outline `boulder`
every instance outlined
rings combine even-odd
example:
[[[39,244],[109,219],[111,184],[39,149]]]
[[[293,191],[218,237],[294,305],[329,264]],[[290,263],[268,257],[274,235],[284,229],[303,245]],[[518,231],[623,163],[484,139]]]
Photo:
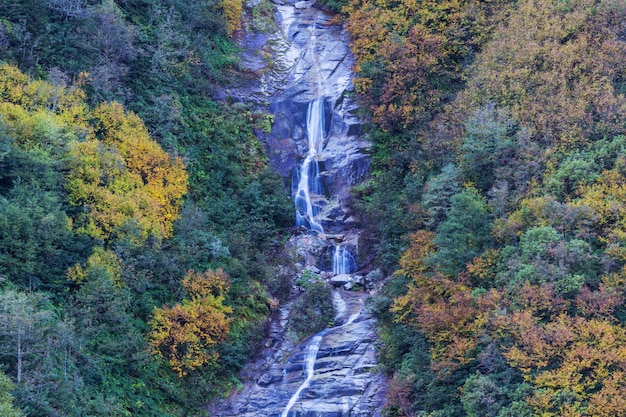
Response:
[[[347,284],[351,282],[351,276],[348,274],[341,274],[331,277],[329,281],[332,286],[337,287],[345,286]]]
[[[283,374],[279,374],[265,373],[258,379],[257,384],[262,387],[269,386],[269,385],[281,382],[283,378]]]
[[[321,270],[320,269],[313,265],[307,268],[308,270],[315,274],[320,274],[321,272]]]
[[[364,287],[365,287],[366,283],[365,277],[361,275],[354,275],[353,277],[353,281],[358,284]]]

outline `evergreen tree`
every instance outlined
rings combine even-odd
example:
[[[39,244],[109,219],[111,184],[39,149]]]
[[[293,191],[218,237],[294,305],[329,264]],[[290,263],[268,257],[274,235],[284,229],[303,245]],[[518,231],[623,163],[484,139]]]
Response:
[[[483,197],[474,188],[466,188],[452,197],[450,210],[445,220],[437,229],[434,241],[438,251],[431,257],[430,261],[435,268],[448,275],[455,275],[465,268],[467,263],[480,254],[488,245],[490,238],[491,224],[487,205]]]

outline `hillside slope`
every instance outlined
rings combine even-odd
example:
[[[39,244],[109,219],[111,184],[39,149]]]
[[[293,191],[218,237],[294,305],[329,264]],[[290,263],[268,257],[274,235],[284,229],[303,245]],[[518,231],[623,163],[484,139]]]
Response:
[[[257,76],[239,68],[235,38],[241,27],[242,2],[5,0],[0,2],[0,48],[4,62],[0,67],[0,364],[2,411],[29,416],[156,416],[203,415],[207,400],[237,385],[236,375],[262,335],[263,325],[274,302],[271,293],[283,290],[270,279],[281,239],[293,218],[293,209],[281,178],[270,169],[257,132],[270,128],[272,117],[244,103],[227,103],[213,99],[233,78]],[[265,19],[272,10],[264,2],[246,12]]]
[[[363,102],[376,123],[370,134],[375,143],[373,172],[369,182],[354,191],[376,229],[370,239],[377,244],[380,261],[395,273],[374,305],[384,322],[382,355],[392,376],[389,415],[465,416],[615,416],[624,415],[625,374],[624,317],[624,152],[625,114],[624,65],[626,42],[624,23],[626,5],[619,1],[574,1],[560,2],[531,0],[512,2],[401,2],[351,1],[341,8],[351,28]]]

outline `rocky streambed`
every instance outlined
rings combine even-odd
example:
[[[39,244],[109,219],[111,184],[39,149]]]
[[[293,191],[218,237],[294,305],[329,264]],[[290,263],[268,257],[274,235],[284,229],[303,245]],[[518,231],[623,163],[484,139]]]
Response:
[[[361,223],[359,217],[351,208],[350,188],[363,180],[369,170],[368,143],[361,136],[361,122],[356,116],[357,105],[352,99],[352,68],[354,61],[348,46],[348,35],[342,26],[310,2],[276,3],[277,30],[271,33],[247,33],[242,42],[248,47],[247,60],[250,69],[261,73],[260,83],[230,93],[248,100],[252,99],[275,116],[271,132],[263,137],[272,164],[290,184],[297,214],[294,223],[298,228],[285,247],[286,258],[291,259],[291,265],[287,268],[295,283],[304,276],[316,275],[326,280],[331,287],[335,316],[328,328],[297,343],[287,332],[293,301],[284,304],[274,312],[263,349],[254,361],[246,366],[241,376],[244,386],[229,398],[211,407],[211,416],[270,417],[330,417],[379,416],[384,402],[385,379],[377,369],[375,320],[365,308],[365,300],[378,277],[373,273],[364,273],[365,257],[360,249]],[[268,66],[255,51],[271,55],[273,64]],[[299,295],[295,285],[291,296]]]
[[[214,408],[212,415],[250,417],[305,417],[354,417],[379,416],[383,400],[384,378],[377,370],[375,342],[376,343],[375,320],[362,309],[366,293],[335,290],[334,295],[336,307],[339,313],[335,320],[336,325],[297,344],[292,343],[284,337],[289,305],[281,308],[272,324],[271,343],[260,355],[257,361],[248,365],[246,376],[256,378],[245,382],[244,387],[225,402]],[[307,367],[310,367],[312,343],[317,344],[312,366],[313,374],[308,383],[299,393],[298,397],[288,409],[289,402],[307,380]]]

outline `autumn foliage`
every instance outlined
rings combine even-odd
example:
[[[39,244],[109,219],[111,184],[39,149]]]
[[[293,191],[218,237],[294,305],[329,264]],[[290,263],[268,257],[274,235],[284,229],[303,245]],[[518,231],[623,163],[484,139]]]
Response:
[[[405,295],[396,299],[392,309],[397,321],[417,328],[426,335],[430,343],[431,367],[444,380],[461,367],[482,360],[489,349],[497,346],[508,366],[519,371],[525,381],[533,387],[532,394],[525,399],[540,416],[623,416],[626,391],[626,330],[613,316],[616,307],[622,304],[624,298],[605,286],[592,290],[587,287],[583,288],[575,299],[562,298],[555,293],[552,284],[531,284],[527,282],[513,291],[504,289],[478,290],[470,286],[462,273],[455,281],[442,277],[435,267],[425,267],[429,254],[434,250],[431,232],[420,231],[413,235],[411,247],[401,259],[398,274],[409,275],[412,280]],[[478,260],[472,268],[475,274],[478,267]]]
[[[85,141],[74,144],[71,151],[73,159],[67,185],[71,204],[87,206],[88,213],[77,220],[80,230],[94,237],[106,238],[131,221],[138,226],[138,241],[150,236],[167,237],[172,235],[172,224],[178,217],[183,195],[187,189],[187,176],[180,159],[173,159],[155,142],[150,138],[146,128],[136,115],[124,111],[121,105],[115,103],[101,104],[90,116],[94,126],[92,132]]]
[[[392,375],[389,412],[393,415],[456,416],[623,416],[626,393],[624,292],[626,288],[626,171],[624,137],[626,122],[626,40],[624,36],[625,4],[615,0],[525,1],[405,1],[351,0],[343,9],[357,63],[355,89],[378,128],[371,136],[374,146],[372,179],[355,193],[375,227],[381,261],[396,271],[379,303],[389,302],[383,313],[385,345],[381,353]],[[398,264],[388,263],[390,251],[395,251]]]
[[[352,0],[343,10],[348,16],[347,27],[351,34],[351,46],[357,59],[355,87],[372,113],[374,120],[386,130],[398,130],[415,127],[430,120],[452,96],[454,92],[461,84],[461,64],[469,55],[470,49],[483,43],[488,36],[506,1],[487,2],[450,0],[442,1],[418,1],[412,0],[393,2],[370,0]]]
[[[385,158],[387,172],[399,172],[405,187],[404,208],[422,207],[425,220],[408,236],[395,278],[409,280],[401,295],[394,294],[387,350],[399,349],[394,363],[390,407],[398,415],[412,415],[533,416],[624,416],[623,399],[626,395],[624,321],[625,260],[623,131],[624,127],[623,50],[625,42],[616,19],[624,14],[624,7],[613,2],[553,2],[527,1],[507,10],[500,23],[491,27],[468,69],[464,87],[448,76],[459,51],[450,48],[450,32],[430,29],[392,62],[383,55],[395,48],[364,48],[358,57],[362,77],[356,85],[381,129],[402,132],[413,128],[422,144],[409,140],[403,149],[398,143],[405,135],[399,132],[394,140],[378,140],[378,156]],[[398,92],[397,98],[408,100],[411,110],[401,114],[387,100],[396,79],[411,79],[421,96]],[[436,81],[448,80],[447,85],[421,84],[413,77],[422,72],[414,65],[411,76],[402,75],[413,59],[432,63]],[[402,23],[373,26],[372,43],[397,29]],[[424,335],[428,345],[403,344],[398,334]],[[366,26],[357,26],[354,48],[369,40],[359,32],[368,30]],[[418,44],[436,39],[437,48],[417,51]],[[439,166],[431,168],[437,152],[450,152]],[[443,390],[436,382],[425,384],[428,373],[450,388]],[[458,86],[460,93],[449,102],[445,92]],[[377,174],[376,179],[389,188],[388,175]],[[437,20],[450,30],[453,18]],[[408,39],[418,26],[408,25],[405,33]],[[425,349],[429,355],[426,363],[417,358]],[[365,20],[364,8],[351,17]],[[448,403],[436,402],[448,394]]]
[[[292,224],[293,208],[281,177],[269,168],[265,150],[254,132],[271,128],[273,117],[250,103],[222,101],[213,93],[234,87],[246,70],[236,65],[243,4],[241,0],[208,1],[160,0],[145,2],[105,0],[11,0],[0,2],[0,271],[0,310],[7,310],[0,321],[0,416],[173,416],[206,414],[206,402],[228,390],[262,335],[264,321],[269,314],[267,286],[278,292],[287,284],[270,282],[283,229]],[[155,308],[162,308],[156,315],[182,343],[157,348],[161,354],[150,355],[149,331]],[[269,1],[248,6],[268,18],[274,15]],[[191,276],[180,286],[187,271],[209,271],[217,278]],[[231,285],[225,282],[220,266],[229,273]]]
[[[242,0],[222,0],[221,5],[222,3],[223,14],[227,24],[228,33],[232,36],[242,29],[242,22],[243,4]]]
[[[215,349],[216,345],[227,338],[232,318],[228,315],[233,312],[231,307],[224,305],[225,295],[229,288],[228,276],[220,269],[201,273],[190,271],[181,283],[189,295],[183,302],[172,307],[156,308],[151,322],[150,343],[153,353],[165,359],[171,368],[180,376],[184,376],[190,371],[203,366],[207,366],[218,361],[219,355]]]
[[[624,18],[625,11],[621,2],[580,0],[565,3],[539,0],[519,2],[516,12],[497,31],[497,41],[489,43],[478,57],[466,90],[460,96],[460,106],[474,106],[490,102],[508,108],[516,119],[528,127],[537,140],[562,146],[579,146],[587,141],[622,133],[624,128],[621,121],[626,117],[623,90],[620,86],[624,70],[626,46],[620,34],[620,23]]]

